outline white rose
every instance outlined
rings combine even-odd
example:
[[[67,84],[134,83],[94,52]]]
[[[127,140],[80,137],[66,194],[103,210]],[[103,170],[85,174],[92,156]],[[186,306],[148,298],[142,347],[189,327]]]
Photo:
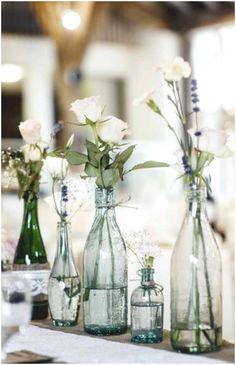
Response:
[[[42,157],[41,151],[40,147],[29,144],[27,144],[21,147],[21,151],[23,152],[25,161],[27,163],[31,161],[40,161]]]
[[[124,136],[130,134],[127,123],[113,116],[109,116],[103,119],[107,120],[106,122],[98,123],[97,126],[97,132],[101,140],[108,143],[114,144],[118,144],[123,140]]]
[[[210,128],[199,128],[198,130],[192,129],[187,130],[191,137],[193,142],[193,146],[201,151],[207,152],[212,154],[218,157],[230,157],[233,153],[229,146],[230,135],[223,131]]]
[[[44,170],[48,172],[52,177],[53,178],[59,178],[61,179],[65,177],[67,173],[68,168],[68,164],[67,160],[63,158],[47,156],[45,160],[44,159],[44,164],[43,166]]]
[[[91,97],[82,99],[78,99],[74,102],[71,105],[71,106],[70,110],[74,112],[79,122],[79,123],[84,124],[86,123],[86,118],[87,118],[93,122],[96,122],[102,119],[102,112],[104,108],[101,104],[99,96],[93,96]]]
[[[41,132],[42,126],[40,122],[30,119],[29,120],[19,123],[19,129],[22,136],[26,143],[31,144],[36,144],[41,138]]]
[[[164,73],[164,76],[167,81],[180,81],[184,76],[184,78],[188,78],[191,74],[191,68],[189,63],[185,61],[182,57],[175,57],[173,61],[170,63],[166,63],[161,66],[160,66],[156,69],[162,69]]]

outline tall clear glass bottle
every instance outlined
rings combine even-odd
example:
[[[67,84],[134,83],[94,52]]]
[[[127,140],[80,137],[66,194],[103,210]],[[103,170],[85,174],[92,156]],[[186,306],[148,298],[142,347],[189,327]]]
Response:
[[[57,250],[54,262],[49,279],[48,292],[49,308],[53,323],[56,326],[65,327],[77,325],[80,305],[81,287],[81,283],[78,270],[77,269],[73,255],[71,245],[71,228],[70,223],[63,221],[57,224],[58,238]]]
[[[113,189],[105,189],[97,188],[95,200],[96,206],[96,214],[92,227],[88,236],[84,252],[84,269],[83,273],[84,287],[83,301],[84,317],[84,328],[86,332],[96,335],[112,335],[124,333],[127,328],[127,262],[126,247],[116,220],[115,209],[114,205],[115,201]]]
[[[139,343],[155,343],[163,341],[163,326],[164,306],[163,287],[155,283],[154,278],[154,269],[150,268],[144,268],[140,270],[142,274],[141,285],[133,291],[131,298],[131,341]]]
[[[215,351],[220,349],[222,341],[222,280],[221,257],[220,252],[209,223],[206,211],[206,199],[205,188],[196,185],[192,185],[188,187],[186,196],[187,208],[183,223],[174,248],[171,261],[171,339],[172,347],[179,352],[194,353],[199,353]]]
[[[47,257],[40,230],[38,219],[38,199],[37,194],[30,190],[25,192],[23,197],[24,201],[24,210],[21,231],[13,262],[13,270],[20,276],[30,280],[31,284],[31,292],[33,299],[33,306],[32,319],[45,319],[48,315],[48,300],[47,289],[49,273],[49,264],[47,260]]]

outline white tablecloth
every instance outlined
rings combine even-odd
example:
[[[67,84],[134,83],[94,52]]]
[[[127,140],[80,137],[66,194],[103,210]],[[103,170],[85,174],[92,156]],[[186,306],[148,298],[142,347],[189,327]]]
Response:
[[[181,354],[171,351],[160,349],[156,349],[125,343],[121,343],[102,339],[67,333],[60,332],[29,325],[23,334],[17,334],[9,341],[6,347],[7,352],[19,351],[24,349],[45,355],[55,357],[56,363],[86,364],[91,363],[118,363],[122,364],[145,363],[182,364],[186,363],[190,364],[207,363],[211,364],[226,363],[227,361],[213,358],[209,358],[202,355],[189,355]]]

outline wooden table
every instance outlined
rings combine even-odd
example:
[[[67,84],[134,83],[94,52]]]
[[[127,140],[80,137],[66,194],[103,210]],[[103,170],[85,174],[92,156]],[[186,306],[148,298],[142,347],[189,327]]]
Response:
[[[191,356],[203,356],[206,360],[206,364],[208,359],[213,359],[222,360],[223,362],[234,363],[234,344],[230,343],[226,341],[223,341],[222,349],[218,352],[211,353],[198,355],[188,355]],[[32,324],[41,328],[48,329],[55,331],[59,331],[70,334],[77,334],[82,336],[93,337],[97,337],[88,334],[84,332],[81,324],[74,327],[60,328],[52,325],[51,319],[47,319],[40,321],[32,321]],[[173,353],[173,350],[170,344],[170,340],[169,331],[164,330],[164,338],[163,342],[156,344],[137,344],[140,346],[169,351]],[[131,336],[129,329],[125,334],[114,336],[110,336],[98,337],[106,341],[110,341],[131,344],[138,346],[130,341]],[[178,356],[178,353],[175,354]]]

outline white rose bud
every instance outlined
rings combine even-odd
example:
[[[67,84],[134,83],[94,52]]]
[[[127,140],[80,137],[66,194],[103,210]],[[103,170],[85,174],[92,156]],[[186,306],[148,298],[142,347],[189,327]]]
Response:
[[[66,144],[66,148],[68,148],[68,149],[73,145],[74,141],[74,135],[73,133]]]
[[[97,123],[97,132],[101,140],[105,142],[113,144],[120,144],[125,135],[131,134],[130,133],[127,123],[113,116],[109,116],[103,119],[108,121],[106,121],[101,123]]]
[[[27,145],[22,146],[21,151],[23,152],[25,161],[27,163],[31,161],[40,161],[42,156],[40,148],[38,146],[34,146],[30,144],[25,144]]]
[[[95,123],[96,122],[102,119],[102,112],[104,108],[101,104],[99,96],[93,96],[91,97],[82,99],[78,99],[74,102],[71,105],[71,106],[70,110],[74,112],[79,122],[79,123],[84,124],[86,123],[86,118]]]
[[[68,164],[67,160],[63,158],[47,156],[45,160],[44,159],[44,164],[43,166],[44,170],[48,172],[52,177],[53,178],[59,178],[61,179],[65,177],[67,173],[68,168]]]
[[[229,146],[229,139],[230,135],[224,131],[205,127],[207,128],[200,128],[197,130],[192,129],[192,128],[188,130],[188,132],[192,138],[193,146],[201,151],[207,152],[212,154],[218,157],[230,157],[233,153]]]
[[[41,138],[41,132],[42,126],[40,122],[30,119],[29,120],[19,123],[19,129],[22,136],[25,142],[29,144],[36,144]]]

